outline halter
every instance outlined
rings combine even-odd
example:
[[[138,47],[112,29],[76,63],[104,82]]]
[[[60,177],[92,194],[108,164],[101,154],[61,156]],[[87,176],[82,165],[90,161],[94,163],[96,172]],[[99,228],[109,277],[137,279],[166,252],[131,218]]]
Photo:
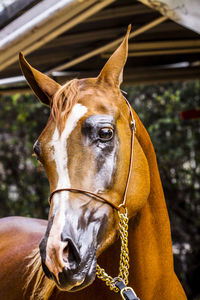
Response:
[[[111,201],[99,195],[89,191],[81,189],[71,188],[67,188],[57,189],[52,192],[49,197],[49,203],[51,203],[52,198],[56,193],[64,191],[68,191],[74,193],[81,193],[96,199],[104,202],[108,204],[118,211],[119,219],[120,219],[119,226],[120,230],[121,248],[120,260],[119,273],[118,277],[113,278],[106,273],[104,269],[97,264],[96,274],[98,278],[104,281],[109,288],[115,292],[120,292],[122,299],[129,300],[140,300],[136,295],[132,288],[127,286],[128,282],[129,268],[129,263],[128,240],[128,222],[126,202],[127,200],[127,194],[131,175],[132,169],[133,159],[134,137],[136,130],[136,126],[131,106],[127,99],[124,97],[125,101],[128,106],[131,118],[130,127],[131,125],[131,143],[130,158],[129,169],[125,188],[123,198],[123,202],[119,205],[117,205]]]

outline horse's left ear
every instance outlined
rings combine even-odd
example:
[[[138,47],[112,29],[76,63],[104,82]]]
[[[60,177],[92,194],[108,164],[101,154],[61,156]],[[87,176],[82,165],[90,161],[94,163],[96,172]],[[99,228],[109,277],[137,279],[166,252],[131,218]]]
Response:
[[[127,59],[128,51],[128,39],[131,28],[131,25],[129,25],[128,28],[125,38],[117,49],[112,55],[104,66],[99,76],[97,77],[101,80],[103,80],[115,85],[116,86],[120,86],[123,80],[123,69]]]
[[[60,85],[55,81],[46,75],[40,72],[31,66],[26,60],[22,52],[19,55],[19,59],[20,65],[22,72],[23,73],[31,88],[41,102],[47,105],[51,105],[52,98],[60,87]]]

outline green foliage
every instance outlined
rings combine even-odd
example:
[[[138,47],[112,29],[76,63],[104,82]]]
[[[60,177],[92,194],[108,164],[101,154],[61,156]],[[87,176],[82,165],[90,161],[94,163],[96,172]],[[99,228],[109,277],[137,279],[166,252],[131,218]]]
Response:
[[[43,171],[34,157],[32,157],[32,147],[34,142],[47,122],[49,111],[48,107],[42,106],[34,96],[28,94],[23,96],[17,94],[11,97],[1,97],[0,100],[0,181],[0,216],[19,215],[37,217],[43,218],[47,216],[48,204],[47,205],[48,189],[48,183]]]

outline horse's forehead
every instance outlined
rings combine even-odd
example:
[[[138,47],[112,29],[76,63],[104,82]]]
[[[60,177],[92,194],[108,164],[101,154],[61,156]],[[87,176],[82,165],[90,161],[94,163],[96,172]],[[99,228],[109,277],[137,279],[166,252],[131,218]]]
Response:
[[[96,84],[86,84],[83,86],[85,87],[80,89],[79,98],[79,102],[83,105],[87,106],[88,110],[95,113],[106,113],[114,115],[118,112],[119,108],[119,101],[116,101],[120,96],[119,90],[106,86],[104,86]]]
[[[105,86],[101,84],[96,83],[93,79],[86,79],[82,80],[79,80],[78,99],[77,103],[80,104],[80,107],[85,107],[88,113],[84,115],[87,117],[87,115],[104,114],[112,115],[116,120],[118,117],[120,112],[120,108],[119,101],[116,101],[120,96],[119,90],[111,87]],[[56,125],[54,121],[50,118],[46,126],[40,136],[39,139],[47,142],[47,139],[52,137],[54,133]],[[65,122],[65,124],[67,124],[70,122]],[[68,119],[71,114],[69,113]],[[77,122],[80,121],[80,117]],[[73,106],[72,109],[73,112]]]
[[[119,88],[114,85],[112,85],[100,82],[95,78],[88,78],[86,79],[80,79],[78,82],[79,89],[80,93],[83,93],[83,95],[89,94],[99,96],[104,96],[108,98],[109,98],[116,94],[117,93],[118,95],[120,91]]]

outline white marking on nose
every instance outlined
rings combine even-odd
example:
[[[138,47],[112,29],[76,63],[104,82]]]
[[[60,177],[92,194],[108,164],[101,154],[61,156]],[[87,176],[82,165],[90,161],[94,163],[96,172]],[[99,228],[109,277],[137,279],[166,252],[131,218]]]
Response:
[[[52,156],[52,160],[54,160],[56,165],[56,169],[58,177],[58,180],[56,189],[69,188],[71,187],[68,169],[67,164],[68,164],[67,145],[67,140],[72,132],[75,128],[78,122],[84,115],[87,112],[88,108],[80,104],[75,104],[72,109],[72,110],[67,119],[65,125],[63,132],[59,135],[58,129],[56,127],[50,145],[53,146]],[[52,213],[55,217],[48,238],[46,252],[47,256],[46,261],[50,270],[54,269],[53,264],[57,263],[52,261],[53,254],[58,246],[59,249],[61,249],[63,245],[59,243],[65,243],[60,241],[61,236],[65,223],[65,213],[67,205],[68,193],[67,191],[63,191],[55,194],[52,201],[53,209]],[[58,273],[62,271],[62,264],[63,260],[61,254],[62,256],[62,251],[58,251],[60,257],[56,260],[61,264],[57,270]]]

